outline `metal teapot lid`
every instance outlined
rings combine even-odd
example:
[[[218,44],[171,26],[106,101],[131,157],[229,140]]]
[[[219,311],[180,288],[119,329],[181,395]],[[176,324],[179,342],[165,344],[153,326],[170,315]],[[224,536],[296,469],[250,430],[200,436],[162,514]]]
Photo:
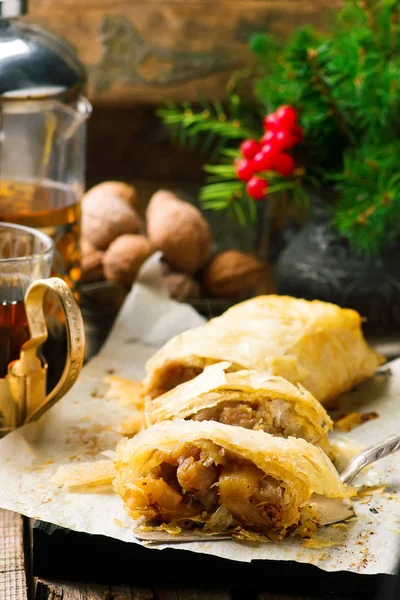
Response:
[[[0,101],[39,99],[45,99],[56,98],[68,103],[73,102],[78,98],[86,84],[87,78],[86,70],[79,60],[75,51],[68,43],[38,26],[17,20],[7,20],[26,13],[27,7],[27,0],[0,0]]]

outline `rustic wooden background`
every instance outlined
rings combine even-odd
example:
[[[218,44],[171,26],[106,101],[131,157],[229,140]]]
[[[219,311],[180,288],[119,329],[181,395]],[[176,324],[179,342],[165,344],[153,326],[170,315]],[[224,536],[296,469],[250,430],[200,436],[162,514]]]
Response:
[[[76,49],[88,69],[90,78],[89,96],[95,108],[89,127],[88,146],[88,184],[107,178],[119,178],[131,181],[142,179],[156,182],[183,181],[196,181],[200,179],[202,158],[198,155],[179,150],[170,144],[167,133],[154,115],[154,107],[168,100],[196,100],[199,90],[209,98],[223,98],[227,81],[233,70],[247,66],[253,60],[245,42],[253,32],[266,31],[285,37],[297,26],[311,24],[323,29],[329,27],[333,10],[340,4],[338,0],[59,0],[30,0],[29,19],[50,29],[67,39]]]

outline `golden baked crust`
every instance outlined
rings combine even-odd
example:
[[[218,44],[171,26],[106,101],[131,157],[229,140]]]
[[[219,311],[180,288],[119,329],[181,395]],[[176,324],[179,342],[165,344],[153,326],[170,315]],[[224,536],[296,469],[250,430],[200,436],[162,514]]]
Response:
[[[225,530],[233,526],[263,533],[274,530],[284,536],[309,520],[314,498],[321,497],[347,502],[346,490],[331,462],[321,450],[302,439],[276,437],[260,431],[255,431],[210,421],[201,422],[177,420],[158,423],[130,440],[123,439],[117,447],[115,489],[124,502],[129,514],[134,518],[143,517],[164,522],[186,525],[191,522],[209,531]],[[319,519],[316,513],[310,518],[317,524]]]
[[[210,321],[203,326],[187,331],[171,340],[147,362],[143,393],[154,397],[197,375],[208,365],[222,361],[230,361],[232,370],[254,369],[267,371],[272,375],[280,376],[295,384],[300,383],[323,404],[327,404],[336,397],[372,375],[384,359],[369,347],[362,334],[360,316],[356,311],[320,301],[309,301],[284,296],[269,295],[257,297],[234,306],[221,316]]]
[[[314,444],[320,445],[324,451],[329,452],[328,431],[332,429],[333,423],[323,406],[308,392],[301,386],[294,386],[283,378],[269,375],[266,371],[247,370],[227,373],[231,363],[222,362],[206,367],[203,372],[192,380],[184,383],[155,399],[146,399],[146,420],[148,425],[165,420],[185,419],[196,420],[213,420],[233,425],[238,425],[251,429],[259,429],[275,435],[301,437]]]

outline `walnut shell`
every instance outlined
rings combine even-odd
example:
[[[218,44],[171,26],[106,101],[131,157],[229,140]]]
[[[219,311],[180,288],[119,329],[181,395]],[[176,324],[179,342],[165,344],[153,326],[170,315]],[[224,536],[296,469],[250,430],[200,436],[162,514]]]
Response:
[[[220,253],[214,257],[212,261],[208,264],[203,273],[203,284],[206,292],[212,297],[231,298],[237,298],[244,297],[251,293],[260,282],[265,275],[266,271],[266,265],[258,259],[250,255],[234,250],[229,250]]]
[[[84,256],[96,250],[96,249],[89,241],[84,238],[81,238],[80,241],[81,256]]]
[[[87,241],[100,250],[104,250],[118,237],[124,234],[131,234],[138,233],[142,227],[142,222],[139,216],[133,208],[127,205],[125,201],[116,196],[99,193],[94,193],[91,191],[83,197],[82,210],[82,237]]]
[[[111,244],[104,254],[103,261],[104,274],[107,280],[112,281],[116,281],[122,284],[131,286],[141,266],[145,261],[153,252],[153,250],[147,238],[141,235],[127,234],[119,237]]]
[[[98,281],[103,279],[103,252],[97,249],[84,239],[81,239],[81,266],[82,272],[81,277],[81,281],[86,283]]]
[[[183,273],[176,273],[172,272],[164,275],[163,279],[169,293],[170,297],[178,301],[184,301],[190,299],[198,299],[200,296],[200,284],[188,275]]]
[[[137,193],[136,189],[132,186],[120,181],[105,181],[93,187],[85,193],[85,198],[89,198],[93,195],[96,196],[97,200],[101,197],[112,196],[117,197],[124,201],[129,206],[135,209],[138,209]]]
[[[157,249],[162,251],[170,267],[174,270],[190,274],[197,272],[208,260],[211,250],[211,237],[209,225],[197,208],[190,204],[179,199],[172,192],[161,190],[152,196],[146,212],[147,222],[147,231],[151,244]]]

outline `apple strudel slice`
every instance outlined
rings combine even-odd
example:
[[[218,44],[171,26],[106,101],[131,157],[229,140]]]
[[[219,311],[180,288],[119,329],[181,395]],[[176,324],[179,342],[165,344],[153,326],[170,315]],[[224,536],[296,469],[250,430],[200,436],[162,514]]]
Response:
[[[322,405],[300,385],[296,386],[281,378],[262,371],[248,370],[229,372],[230,363],[222,362],[206,367],[204,371],[192,380],[184,383],[155,399],[146,400],[146,420],[148,425],[167,420],[183,419],[200,421],[209,420],[256,430],[262,430],[273,435],[302,438],[311,443],[320,446],[329,456],[331,451],[327,435],[332,428],[333,422]]]
[[[291,533],[306,537],[319,526],[319,499],[350,505],[345,488],[330,460],[319,448],[301,439],[276,437],[261,431],[255,431],[210,421],[191,421],[177,420],[159,423],[143,431],[134,438],[122,440],[117,447],[115,489],[122,499],[129,514],[135,519],[143,517],[159,524],[165,523],[181,528],[196,527],[210,534],[236,530],[262,533],[272,539],[279,539]]]

